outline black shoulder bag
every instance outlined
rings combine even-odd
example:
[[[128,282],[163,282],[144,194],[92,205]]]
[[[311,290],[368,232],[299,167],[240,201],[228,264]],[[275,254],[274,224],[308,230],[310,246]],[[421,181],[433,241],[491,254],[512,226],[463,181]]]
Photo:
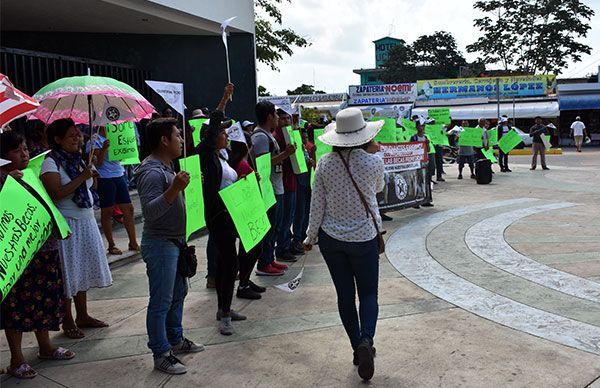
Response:
[[[170,241],[176,245],[179,249],[179,256],[177,266],[177,270],[180,275],[186,278],[191,278],[196,275],[198,263],[197,258],[195,254],[195,246],[188,246],[186,242],[182,242],[176,239],[170,239]]]

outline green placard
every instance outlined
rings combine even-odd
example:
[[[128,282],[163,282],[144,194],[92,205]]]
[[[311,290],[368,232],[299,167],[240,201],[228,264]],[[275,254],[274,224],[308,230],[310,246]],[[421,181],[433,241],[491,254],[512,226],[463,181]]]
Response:
[[[484,156],[488,159],[493,163],[497,163],[498,161],[494,154],[493,148],[491,146],[486,152],[486,150],[482,148],[481,150]]]
[[[407,130],[412,130],[416,131],[416,123],[412,121],[405,118],[403,118],[402,121],[402,126]]]
[[[316,162],[324,155],[331,152],[333,147],[329,145],[327,145],[320,141],[318,137],[324,134],[324,129],[315,129],[314,132],[314,137],[316,149],[315,151],[316,157]]]
[[[199,118],[195,119],[192,119],[188,121],[189,124],[193,129],[192,135],[194,147],[196,147],[199,143],[200,145],[201,138],[200,136],[201,128],[204,122],[205,122],[209,119],[206,118]]]
[[[461,146],[467,146],[482,147],[483,145],[482,141],[483,133],[483,128],[475,127],[476,128],[468,127],[464,127],[459,136],[459,140],[458,144]]]
[[[263,239],[270,227],[270,223],[263,203],[255,173],[252,173],[220,191],[219,193],[228,211],[231,216],[243,245],[247,253]]]
[[[124,160],[121,161],[121,165],[132,165],[139,164],[141,163],[138,156],[133,158]]]
[[[429,136],[425,135],[428,140],[428,145],[429,151],[428,149],[428,154],[435,154],[436,150],[435,149],[434,143],[430,140]]]
[[[523,141],[517,132],[513,129],[502,136],[498,144],[499,148],[501,149],[503,153],[507,154],[514,148]]]
[[[270,209],[276,202],[276,198],[274,192],[271,180],[270,178],[272,169],[271,162],[271,154],[267,153],[256,158],[256,163],[257,171],[260,176],[260,181],[259,181],[262,199],[266,210]]]
[[[296,162],[299,170],[298,174],[304,173],[308,171],[304,154],[301,132],[298,130],[294,130],[290,125],[283,129],[286,130],[290,139],[291,143],[296,146],[296,150],[292,157]]]
[[[490,146],[493,146],[498,144],[498,128],[493,128],[495,129],[488,130]]]
[[[27,168],[32,170],[33,171],[35,175],[39,177],[41,170],[44,159],[45,160],[46,156],[50,151],[50,150],[38,155],[30,160],[27,166]]]
[[[552,148],[551,139],[551,135],[545,135],[546,138],[548,143],[550,144],[550,148]]]
[[[199,155],[193,155],[184,159],[180,159],[179,162],[180,170],[183,171],[185,166],[186,170],[190,175],[190,180],[188,186],[184,189],[186,216],[186,241],[190,239],[191,234],[206,226],[204,214],[203,191],[202,186],[200,160]]]
[[[55,223],[59,230],[61,239],[66,239],[72,231],[65,219],[56,206],[54,202],[50,197],[41,181],[39,177],[39,170],[37,170],[37,165],[35,162],[32,167],[28,166],[23,172],[22,180],[26,183],[39,195],[50,210]]]
[[[446,132],[443,131],[443,124],[432,124],[434,125],[428,124],[430,125],[426,125],[425,133],[427,134],[433,144],[449,146],[449,141]]]
[[[450,108],[431,108],[429,109],[428,110],[428,114],[429,118],[434,119],[437,125],[438,124],[450,124],[451,120],[450,115]]]
[[[139,157],[138,150],[137,139],[135,129],[135,124],[130,121],[115,125],[111,124],[106,124],[106,131],[107,139],[111,142],[108,151],[108,159],[111,161],[120,161]]]
[[[2,208],[0,215],[0,292],[3,300],[19,278],[31,260],[52,233],[53,225],[50,215],[39,201],[12,177],[8,176],[0,193],[0,201]]]
[[[396,130],[396,124],[395,119],[391,118],[375,118],[371,121],[379,121],[383,119],[384,123],[380,132],[375,136],[374,140],[383,144],[390,143],[397,143]]]

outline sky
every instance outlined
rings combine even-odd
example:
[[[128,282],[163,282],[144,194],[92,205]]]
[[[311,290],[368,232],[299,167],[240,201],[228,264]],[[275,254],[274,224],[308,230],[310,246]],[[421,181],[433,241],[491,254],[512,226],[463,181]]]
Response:
[[[473,26],[473,20],[482,14],[472,8],[474,0],[293,0],[289,3],[283,2],[280,6],[283,17],[283,25],[292,29],[312,43],[308,48],[294,48],[294,55],[276,63],[281,71],[274,71],[259,62],[257,76],[259,85],[265,86],[272,95],[285,95],[287,89],[293,89],[302,84],[310,84],[328,93],[347,92],[349,85],[360,84],[360,77],[351,70],[362,68],[373,68],[375,64],[374,45],[372,41],[388,35],[411,43],[421,35],[428,35],[438,31],[451,31],[467,61],[475,61],[477,54],[467,53],[465,47],[480,36],[479,30]],[[575,77],[597,72],[600,64],[600,0],[582,0],[595,11],[595,15],[589,22],[592,27],[586,38],[579,40],[593,48],[591,55],[582,55],[582,62],[572,63],[562,73],[560,77]]]

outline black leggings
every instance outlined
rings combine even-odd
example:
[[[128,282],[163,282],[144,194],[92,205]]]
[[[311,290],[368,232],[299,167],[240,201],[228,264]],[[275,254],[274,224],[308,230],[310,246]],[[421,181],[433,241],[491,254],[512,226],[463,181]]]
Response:
[[[211,235],[214,239],[218,250],[216,276],[215,281],[218,303],[218,309],[226,313],[230,312],[238,266],[237,263],[236,240],[237,236],[235,227],[229,213],[224,213],[220,214],[207,226]]]
[[[263,249],[263,243],[262,241],[253,248],[248,252],[244,249],[242,244],[240,240],[238,252],[239,276],[239,286],[243,288],[249,285],[249,280],[253,269],[262,253]]]

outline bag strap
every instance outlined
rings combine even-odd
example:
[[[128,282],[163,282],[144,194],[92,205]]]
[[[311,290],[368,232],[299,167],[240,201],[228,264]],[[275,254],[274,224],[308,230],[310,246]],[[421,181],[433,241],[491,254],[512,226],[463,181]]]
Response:
[[[374,215],[367,202],[362,192],[358,186],[351,173],[349,167],[348,162],[344,158],[342,154],[338,150],[338,154],[344,165],[352,183],[355,188],[364,207],[367,213],[367,215],[371,217],[376,230],[378,234],[381,234]],[[350,151],[348,157],[349,158],[352,151]]]

